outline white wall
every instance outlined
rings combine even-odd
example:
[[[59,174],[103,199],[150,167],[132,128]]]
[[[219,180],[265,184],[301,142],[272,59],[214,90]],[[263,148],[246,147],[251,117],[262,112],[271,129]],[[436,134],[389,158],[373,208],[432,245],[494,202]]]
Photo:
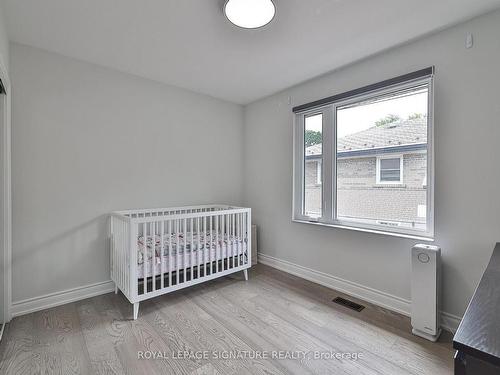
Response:
[[[8,72],[9,68],[9,44],[4,17],[4,13],[1,6],[0,7],[0,59],[1,63],[5,68]]]
[[[462,315],[492,252],[494,243],[500,240],[500,169],[498,165],[498,155],[500,135],[500,102],[498,98],[500,55],[500,12],[496,12],[412,43],[386,52],[292,88],[249,105],[245,110],[245,204],[253,207],[253,219],[260,227],[259,251],[268,255],[354,282],[406,300],[410,300],[409,250],[416,241],[373,234],[321,227],[291,222],[292,182],[292,116],[291,107],[433,65],[436,69],[435,83],[436,199],[436,244],[442,246],[444,266],[444,310],[455,315]],[[466,32],[474,32],[475,43],[473,49],[465,49]],[[292,106],[288,105],[288,95],[292,98]]]
[[[117,72],[25,46],[11,43],[11,74],[13,93],[13,302],[103,281],[109,280],[109,256],[106,243],[107,213],[120,209],[208,203],[240,203],[242,195],[242,154],[243,110],[240,106]]]

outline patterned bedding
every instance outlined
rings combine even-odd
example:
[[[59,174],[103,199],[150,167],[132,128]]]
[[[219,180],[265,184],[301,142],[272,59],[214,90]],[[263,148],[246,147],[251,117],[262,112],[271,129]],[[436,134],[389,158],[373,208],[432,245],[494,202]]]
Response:
[[[243,241],[240,237],[220,233],[200,232],[195,233],[187,232],[184,239],[184,233],[172,234],[170,236],[167,234],[163,236],[163,255],[168,256],[170,252],[170,245],[172,248],[172,255],[184,252],[184,248],[187,252],[206,249],[216,249],[216,240],[218,240],[218,248],[225,248],[232,245],[235,247],[242,244],[247,241]],[[143,235],[138,237],[138,253],[137,260],[139,265],[144,263],[144,251],[146,246],[147,259],[150,260],[153,258],[153,245],[154,247],[155,257],[157,260],[161,259],[161,235],[149,236],[145,239]]]

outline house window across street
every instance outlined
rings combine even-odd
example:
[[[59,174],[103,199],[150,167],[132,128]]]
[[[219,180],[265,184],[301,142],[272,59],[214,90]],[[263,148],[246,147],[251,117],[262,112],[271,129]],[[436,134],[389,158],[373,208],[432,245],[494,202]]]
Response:
[[[399,184],[403,183],[403,156],[397,157],[381,157],[377,158],[377,184]]]
[[[423,238],[433,237],[433,127],[433,68],[426,69],[294,108],[294,152],[293,221],[312,222],[330,226]]]

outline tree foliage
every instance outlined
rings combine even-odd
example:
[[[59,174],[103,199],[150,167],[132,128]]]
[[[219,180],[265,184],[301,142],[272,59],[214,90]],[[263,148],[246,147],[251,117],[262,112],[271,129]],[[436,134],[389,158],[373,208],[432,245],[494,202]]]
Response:
[[[308,147],[316,144],[320,144],[322,141],[322,133],[318,131],[308,130],[306,130],[304,136],[305,140],[305,146]]]
[[[390,114],[374,122],[376,126],[380,126],[388,124],[402,120],[399,115],[391,114]],[[421,119],[425,117],[425,115],[421,113],[415,113],[408,115],[408,120],[412,120]]]
[[[390,114],[381,119],[376,121],[375,124],[377,126],[381,126],[398,121],[402,120],[401,119],[398,115],[392,114]]]
[[[414,113],[408,116],[408,120],[412,120],[419,119],[423,118],[425,116],[421,113]]]

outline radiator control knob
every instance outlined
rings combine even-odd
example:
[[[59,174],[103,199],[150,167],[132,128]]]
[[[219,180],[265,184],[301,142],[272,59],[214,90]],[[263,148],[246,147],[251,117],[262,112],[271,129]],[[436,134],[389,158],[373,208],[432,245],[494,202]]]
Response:
[[[418,256],[418,260],[423,263],[428,263],[430,259],[429,255],[425,253],[419,253]]]

